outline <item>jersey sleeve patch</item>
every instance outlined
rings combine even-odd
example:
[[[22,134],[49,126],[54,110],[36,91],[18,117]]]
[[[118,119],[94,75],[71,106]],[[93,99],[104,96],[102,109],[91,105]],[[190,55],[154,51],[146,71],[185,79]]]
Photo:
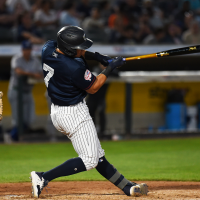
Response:
[[[89,70],[86,70],[84,76],[85,80],[91,81],[92,74],[91,73]]]
[[[73,73],[72,78],[73,79],[71,79],[74,84],[79,88],[83,90],[87,90],[88,89],[92,86],[96,79],[96,77],[87,69],[82,69],[80,68],[78,69]]]

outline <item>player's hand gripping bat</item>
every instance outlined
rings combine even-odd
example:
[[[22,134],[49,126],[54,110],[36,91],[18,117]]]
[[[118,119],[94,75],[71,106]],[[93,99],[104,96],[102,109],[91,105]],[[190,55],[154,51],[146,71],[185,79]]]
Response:
[[[140,59],[151,58],[164,57],[171,56],[182,55],[196,53],[200,52],[200,45],[196,45],[198,46],[193,46],[180,48],[168,50],[161,52],[150,54],[138,56],[125,58],[124,57],[124,61],[127,61]]]
[[[2,99],[3,95],[3,92],[0,92],[0,122],[2,120],[3,116],[2,117],[3,109],[3,103]]]

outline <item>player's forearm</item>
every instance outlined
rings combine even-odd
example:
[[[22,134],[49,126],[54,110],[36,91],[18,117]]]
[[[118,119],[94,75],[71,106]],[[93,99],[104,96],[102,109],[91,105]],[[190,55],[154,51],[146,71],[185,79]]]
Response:
[[[83,50],[85,51],[82,51],[82,56],[87,60],[95,60],[99,62],[104,66],[108,66],[109,64],[109,62],[107,61],[111,60],[111,58],[105,55],[103,55],[97,52],[93,53],[94,52],[87,51]]]
[[[86,90],[89,94],[95,94],[104,84],[107,78],[104,74],[99,74],[96,78],[95,82],[94,83],[91,87],[90,89]]]

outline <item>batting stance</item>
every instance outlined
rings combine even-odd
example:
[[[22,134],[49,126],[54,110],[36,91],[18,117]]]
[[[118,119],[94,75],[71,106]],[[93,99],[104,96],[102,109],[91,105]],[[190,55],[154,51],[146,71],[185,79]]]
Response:
[[[128,181],[123,175],[119,173],[117,169],[106,160],[104,151],[100,144],[94,124],[85,101],[86,93],[94,94],[102,87],[110,73],[116,68],[124,64],[123,57],[115,57],[110,63],[108,62],[111,58],[100,54],[96,52],[94,53],[84,50],[90,47],[93,43],[92,41],[86,38],[83,29],[76,26],[65,26],[57,34],[57,42],[53,41],[49,41],[43,46],[42,53],[42,63],[44,75],[44,80],[50,97],[52,102],[51,109],[51,118],[56,129],[66,135],[71,141],[78,157],[70,159],[58,166],[46,172],[38,172],[32,171],[31,174],[33,196],[38,198],[42,190],[48,183],[50,181],[58,177],[67,176],[81,172],[90,170],[94,168],[103,176],[123,191],[128,196],[139,196],[148,192],[146,183],[138,184]],[[90,72],[85,59],[89,60],[93,59],[98,61],[107,67],[96,77]]]

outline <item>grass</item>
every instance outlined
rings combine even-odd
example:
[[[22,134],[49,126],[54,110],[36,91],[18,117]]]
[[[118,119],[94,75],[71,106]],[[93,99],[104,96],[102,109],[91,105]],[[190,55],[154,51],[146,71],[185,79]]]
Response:
[[[196,181],[200,181],[200,175],[199,171],[200,161],[200,138],[193,138],[191,139],[176,139],[154,140],[144,140],[111,142],[102,142],[102,146],[105,150],[107,159],[127,178],[131,180],[165,180]],[[71,143],[57,143],[53,144],[49,143],[41,144],[24,144],[0,145],[0,182],[20,182],[29,181],[29,173],[34,170],[37,171],[46,171],[56,166],[77,155],[72,146]],[[100,176],[95,169],[90,171],[70,176],[57,179],[57,181],[72,180],[106,180]]]

